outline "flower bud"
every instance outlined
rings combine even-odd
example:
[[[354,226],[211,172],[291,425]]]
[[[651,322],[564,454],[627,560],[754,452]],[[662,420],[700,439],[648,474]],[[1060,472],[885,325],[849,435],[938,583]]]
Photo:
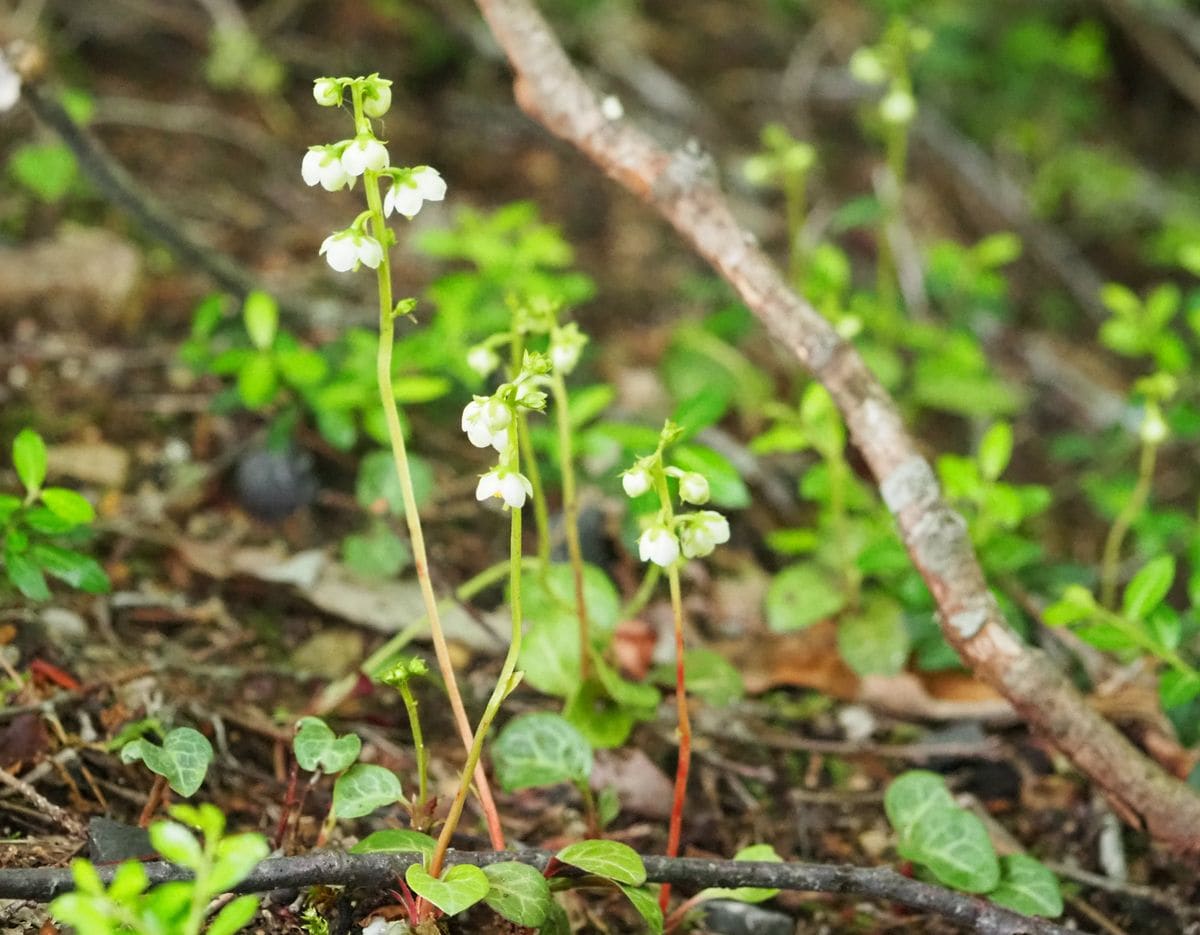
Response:
[[[392,101],[392,94],[389,82],[378,79],[374,82],[366,86],[363,92],[363,111],[368,117],[375,118],[383,117],[390,108]]]
[[[477,345],[469,349],[467,356],[467,363],[470,368],[481,377],[486,377],[494,371],[500,364],[499,355],[487,345]]]
[[[688,472],[679,477],[679,496],[683,502],[696,505],[701,505],[709,501],[710,495],[709,483],[704,476],[696,472]]]
[[[328,107],[338,106],[342,103],[343,93],[342,88],[339,82],[331,78],[320,78],[315,80],[313,90],[313,97],[318,105]]]
[[[1160,407],[1152,402],[1147,404],[1145,415],[1139,430],[1139,437],[1144,444],[1154,446],[1162,444],[1169,435],[1169,428],[1163,417]]]
[[[892,89],[881,101],[879,106],[881,118],[891,124],[907,124],[913,119],[916,113],[916,101],[910,92],[900,89]]]
[[[680,533],[683,555],[688,558],[696,558],[705,556],[711,553],[716,545],[729,541],[730,532],[727,520],[720,514],[714,511],[704,510],[682,517]]]
[[[636,465],[622,474],[622,486],[628,497],[635,498],[649,491],[653,482],[649,471],[640,465]]]
[[[670,530],[663,526],[654,526],[643,532],[638,541],[640,560],[649,561],[662,567],[668,567],[678,559],[680,552],[680,546],[677,538]]]

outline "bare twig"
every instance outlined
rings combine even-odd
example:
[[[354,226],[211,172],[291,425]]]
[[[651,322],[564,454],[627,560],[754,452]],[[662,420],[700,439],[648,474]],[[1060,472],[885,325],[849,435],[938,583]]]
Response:
[[[73,835],[84,836],[87,828],[73,814],[49,801],[28,783],[0,768],[0,783],[20,794],[47,816]]]
[[[931,467],[905,429],[895,404],[856,352],[811,305],[793,293],[752,236],[736,221],[703,156],[689,146],[670,153],[627,121],[607,119],[596,96],[578,74],[543,18],[528,0],[476,0],[516,72],[514,93],[520,107],[558,136],[578,147],[611,177],[656,209],[733,287],[775,340],[792,351],[804,367],[829,390],[896,520],[910,556],[938,605],[943,633],[975,673],[1003,694],[1032,727],[1044,734],[1103,789],[1125,820],[1145,827],[1161,841],[1181,850],[1200,851],[1200,796],[1159,769],[1088,705],[1067,679],[1040,651],[1024,646],[1006,624],[974,554],[964,520],[943,500]]]
[[[644,856],[648,882],[669,883],[698,890],[708,887],[764,887],[795,891],[858,894],[892,902],[944,917],[976,932],[991,935],[1066,935],[1072,931],[1049,921],[1023,916],[978,898],[905,877],[890,869],[801,863],[778,863]],[[303,856],[270,859],[261,863],[236,888],[236,892],[260,892],[319,884],[377,887],[390,884],[412,864],[421,862],[421,855],[377,853],[359,855],[320,850]],[[0,869],[0,897],[46,902],[74,888],[70,870],[48,869]],[[466,852],[450,850],[446,863],[484,866],[505,861],[518,861],[543,869],[552,855],[548,852],[528,850],[516,852]],[[143,864],[152,884],[190,878],[189,871],[177,866],[160,862]],[[102,880],[109,882],[116,868],[97,867]]]

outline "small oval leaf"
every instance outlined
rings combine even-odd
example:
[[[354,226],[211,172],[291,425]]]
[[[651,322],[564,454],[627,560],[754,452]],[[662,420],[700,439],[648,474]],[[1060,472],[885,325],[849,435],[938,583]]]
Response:
[[[334,787],[334,811],[338,818],[354,818],[364,816],[382,807],[390,805],[400,800],[402,793],[400,781],[390,770],[378,765],[358,763],[338,777]]]
[[[529,865],[516,862],[502,862],[484,867],[483,871],[490,883],[490,889],[484,901],[493,910],[516,925],[534,928],[541,926],[546,917],[552,897],[548,881],[541,872]]]
[[[641,857],[629,846],[616,841],[602,840],[586,840],[565,847],[556,854],[558,860],[592,874],[635,887],[641,887],[646,882],[646,871]]]
[[[487,897],[491,883],[481,868],[468,864],[463,864],[450,867],[440,879],[432,877],[421,864],[413,864],[407,868],[405,879],[412,891],[436,906],[449,916],[454,916]]]
[[[522,716],[509,722],[494,744],[492,754],[498,781],[503,789],[509,792],[531,787],[552,785],[563,782],[582,783],[587,781],[592,769],[592,750],[587,741],[578,730],[557,714],[541,712]]]

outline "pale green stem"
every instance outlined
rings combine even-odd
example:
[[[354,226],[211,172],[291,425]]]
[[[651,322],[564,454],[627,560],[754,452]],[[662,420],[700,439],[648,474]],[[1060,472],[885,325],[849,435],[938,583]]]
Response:
[[[397,687],[406,708],[410,724],[417,761],[418,781],[418,798],[413,811],[414,815],[422,813],[427,801],[427,782],[428,752],[423,742],[423,734],[419,716],[418,703],[406,678]]]
[[[899,222],[903,201],[903,192],[906,181],[909,125],[888,123],[885,135],[886,157],[892,188],[886,195],[878,242],[877,288],[881,301],[891,310],[898,308],[898,287],[896,267],[889,234],[891,228]]]
[[[642,610],[651,598],[661,576],[661,570],[659,566],[653,563],[649,563],[642,581],[634,595],[621,608],[619,616],[623,620],[627,620]]]
[[[537,538],[537,556],[542,563],[542,575],[546,574],[550,565],[551,543],[549,511],[539,467],[533,451],[526,414],[522,409],[517,414],[516,422],[520,446],[520,454],[525,466],[523,471],[530,481]],[[511,375],[514,380],[522,370],[525,344],[524,335],[518,332],[514,322],[511,346]]]
[[[846,502],[846,485],[848,474],[848,466],[840,452],[835,452],[827,461],[830,488],[830,512],[834,533],[839,567],[848,604],[852,608],[857,608],[859,597],[859,581],[857,571],[850,558],[850,540]]]
[[[377,281],[380,304],[380,330],[377,361],[377,381],[398,478],[400,484],[419,586],[428,618],[437,661],[461,738],[466,748],[470,749],[471,737],[470,725],[459,690],[444,634],[429,572],[427,554],[411,478],[405,443],[392,383],[392,364],[394,341],[394,323],[389,249],[389,233],[382,208],[378,172],[367,171],[362,178],[371,217],[372,232],[382,247],[382,260],[377,269]],[[504,842],[498,814],[483,770],[479,769],[476,778],[478,792],[487,821],[493,847],[503,850]],[[356,129],[369,124],[363,116],[361,90],[356,84],[353,88]]]
[[[554,398],[559,447],[560,472],[562,477],[564,523],[568,553],[573,575],[576,607],[579,628],[581,681],[586,681],[590,674],[590,626],[585,597],[583,559],[578,527],[578,509],[571,429],[569,414],[569,399],[564,377],[556,370],[551,381],[551,387]]]
[[[514,687],[511,683],[521,648],[523,619],[521,596],[522,546],[521,509],[510,509],[510,606],[512,617],[512,639],[495,687],[479,722],[458,787],[429,863],[429,873],[436,878],[440,876],[445,857],[462,812],[469,789],[472,772],[481,770],[480,760],[485,739],[504,699]],[[509,470],[516,471],[520,467],[515,448],[509,455]]]
[[[782,186],[785,198],[786,224],[789,238],[788,271],[789,280],[793,288],[799,288],[804,275],[806,260],[800,238],[805,216],[805,195],[806,181],[804,173],[785,172]]]
[[[1140,455],[1138,477],[1130,496],[1118,514],[1107,536],[1103,549],[1101,579],[1101,604],[1106,608],[1112,609],[1115,605],[1119,571],[1119,561],[1123,542],[1133,522],[1140,514],[1151,492],[1158,448],[1157,444],[1143,442]]]

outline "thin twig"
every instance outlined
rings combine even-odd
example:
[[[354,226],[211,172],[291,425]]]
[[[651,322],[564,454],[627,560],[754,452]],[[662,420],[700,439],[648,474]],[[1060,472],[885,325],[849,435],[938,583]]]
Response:
[[[28,783],[5,770],[0,769],[0,783],[17,792],[70,833],[81,837],[86,835],[86,827],[73,814],[49,801]]]
[[[795,891],[865,895],[941,916],[984,935],[1078,935],[1078,930],[1069,930],[1050,921],[1023,916],[973,896],[914,880],[885,867],[872,868],[792,862],[780,863],[644,856],[648,882],[669,883],[697,890],[709,887],[763,887]],[[419,854],[351,854],[321,850],[302,856],[270,859],[260,863],[234,891],[260,892],[319,884],[373,887],[390,884],[410,866],[423,860]],[[0,869],[0,897],[46,902],[74,888],[70,870],[48,869]],[[550,852],[528,850],[517,852],[466,852],[450,850],[446,863],[484,866],[506,861],[518,861],[543,869],[551,856]],[[161,862],[143,864],[151,883],[188,879],[190,875],[184,868]],[[97,868],[102,880],[109,882],[116,868],[109,866]]]

